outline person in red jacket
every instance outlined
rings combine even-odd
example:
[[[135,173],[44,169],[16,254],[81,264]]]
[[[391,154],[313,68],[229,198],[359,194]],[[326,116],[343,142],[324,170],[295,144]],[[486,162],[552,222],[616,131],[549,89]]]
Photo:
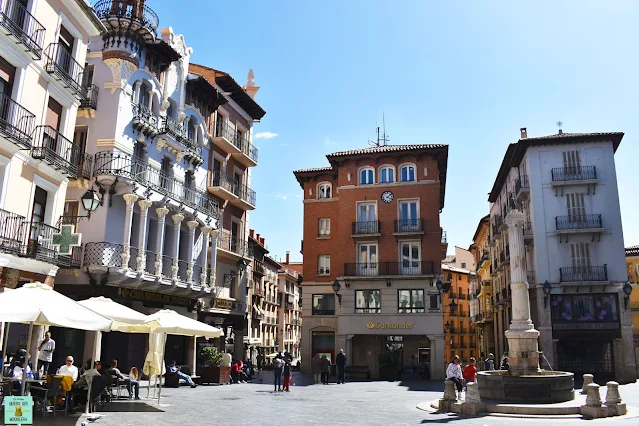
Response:
[[[476,360],[473,356],[470,359],[470,364],[469,364],[465,367],[463,375],[465,379],[466,383],[473,382],[475,381],[475,377],[477,372],[476,364]]]
[[[235,383],[239,383],[239,367],[237,362],[236,361],[231,367],[230,373],[232,381],[230,382]]]

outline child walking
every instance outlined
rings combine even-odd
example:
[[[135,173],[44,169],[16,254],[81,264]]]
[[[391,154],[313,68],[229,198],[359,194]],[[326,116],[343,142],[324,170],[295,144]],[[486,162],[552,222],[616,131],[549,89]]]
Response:
[[[287,360],[284,366],[283,371],[283,377],[284,381],[283,386],[283,390],[287,392],[290,392],[290,382],[292,374],[292,369],[291,364],[289,360]]]

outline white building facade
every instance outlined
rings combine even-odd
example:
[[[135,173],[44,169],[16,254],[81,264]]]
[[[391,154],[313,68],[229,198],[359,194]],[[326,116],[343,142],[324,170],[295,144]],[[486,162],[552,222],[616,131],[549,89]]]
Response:
[[[627,382],[636,380],[630,309],[626,309],[622,287],[627,280],[625,257],[614,155],[624,133],[560,133],[556,135],[528,138],[526,129],[522,129],[520,142],[510,145],[490,195],[491,249],[495,310],[499,312],[494,323],[496,336],[502,336],[510,321],[509,263],[521,261],[510,257],[506,227],[504,219],[512,208],[519,208],[526,216],[524,235],[526,250],[522,263],[526,268],[530,291],[532,319],[540,333],[540,347],[545,357],[541,367],[573,372],[577,374],[591,373],[600,378]],[[507,340],[497,341],[498,353],[508,353]]]

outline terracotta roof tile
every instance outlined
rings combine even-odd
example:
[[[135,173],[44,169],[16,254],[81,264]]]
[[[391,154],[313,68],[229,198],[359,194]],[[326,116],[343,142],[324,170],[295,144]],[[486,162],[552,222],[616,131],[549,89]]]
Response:
[[[438,144],[423,144],[419,145],[391,145],[359,149],[353,150],[341,151],[326,155],[328,158],[335,157],[355,155],[373,153],[382,153],[404,151],[427,149],[445,148],[448,145]]]
[[[639,256],[639,245],[634,245],[636,246],[632,246],[625,249],[626,253],[626,256]]]
[[[322,167],[317,167],[313,168],[301,169],[293,171],[294,174],[301,173],[321,172],[326,171],[333,171],[333,168],[330,166],[326,166]]]

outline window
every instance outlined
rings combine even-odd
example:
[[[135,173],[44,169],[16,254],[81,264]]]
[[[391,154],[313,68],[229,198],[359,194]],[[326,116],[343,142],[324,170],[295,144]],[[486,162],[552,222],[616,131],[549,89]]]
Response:
[[[461,268],[464,269],[466,269],[466,263],[464,262],[461,263]]]
[[[355,290],[355,313],[381,313],[381,294],[380,290]]]
[[[414,182],[416,179],[416,169],[414,165],[403,165],[400,169],[400,176],[401,182]]]
[[[439,296],[437,295],[429,295],[429,310],[437,310],[439,309],[439,305],[438,302]]]
[[[168,157],[164,157],[161,162],[160,184],[163,189],[169,189],[172,181],[172,175],[173,167],[171,161]]]
[[[31,221],[31,229],[30,240],[33,242],[38,242],[38,238],[41,228],[40,224],[44,224],[45,218],[45,211],[47,203],[47,191],[36,185],[35,190],[34,201],[33,201]]]
[[[569,222],[572,223],[585,221],[586,212],[585,209],[585,198],[583,193],[569,193],[571,194],[566,194],[566,198],[568,218]]]
[[[400,242],[400,249],[401,275],[418,275],[422,273],[421,268],[420,253],[421,247],[421,243],[417,241],[411,242]],[[428,271],[424,271],[426,274]]]
[[[580,166],[580,155],[579,151],[562,151],[563,162],[563,166],[567,169],[573,173],[577,173]]]
[[[379,177],[379,182],[382,183],[393,183],[395,180],[394,174],[395,170],[394,167],[390,166],[383,166],[380,168]]]
[[[360,171],[360,185],[367,185],[374,184],[374,169],[370,168],[365,168],[361,170]]]
[[[365,243],[363,244],[359,244],[358,249],[358,275],[370,276],[371,275],[378,275],[377,244],[375,243]]]
[[[330,273],[330,256],[328,255],[319,255],[318,258],[318,275],[329,275]]]
[[[320,218],[318,221],[318,234],[320,237],[325,236],[330,236],[330,218]]]
[[[398,290],[398,313],[424,313],[424,289],[405,289],[403,290]]]
[[[318,186],[318,192],[317,190],[318,199],[328,199],[332,198],[332,188],[330,183],[320,183]]]
[[[399,210],[399,219],[397,232],[415,232],[422,231],[419,215],[418,200],[404,200],[398,202]]]
[[[335,315],[335,294],[312,294],[312,315]]]
[[[586,268],[591,265],[590,256],[590,243],[575,243],[570,245],[571,246],[572,266],[576,268]]]

